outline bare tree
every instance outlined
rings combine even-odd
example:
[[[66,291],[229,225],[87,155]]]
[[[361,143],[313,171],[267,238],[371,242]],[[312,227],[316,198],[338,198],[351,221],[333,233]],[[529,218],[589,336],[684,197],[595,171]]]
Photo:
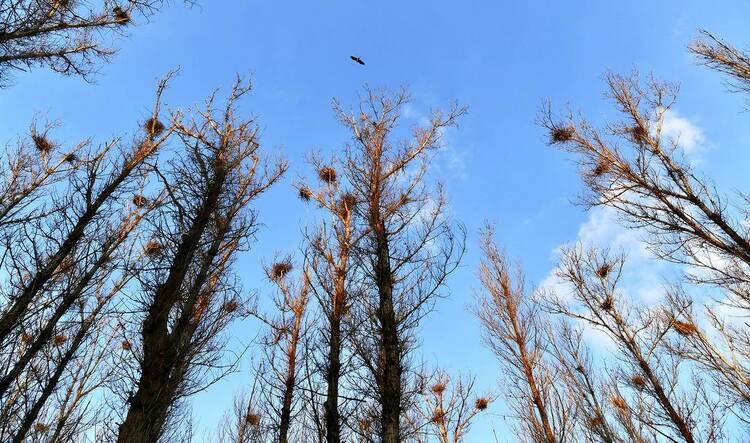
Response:
[[[260,319],[270,327],[270,332],[263,344],[266,359],[257,371],[262,383],[261,394],[265,404],[265,414],[270,423],[266,425],[267,433],[274,435],[274,440],[282,443],[299,440],[302,426],[292,427],[292,421],[296,422],[300,413],[302,396],[299,387],[305,382],[301,377],[303,367],[302,363],[307,359],[308,351],[306,345],[308,333],[310,329],[308,310],[310,291],[310,281],[308,269],[305,265],[299,273],[299,282],[295,282],[293,278],[289,275],[293,268],[292,259],[288,257],[275,263],[266,269],[267,276],[278,289],[278,296],[274,298],[275,312],[271,317],[257,314]]]
[[[119,140],[111,141],[96,152],[82,144],[67,153],[55,153],[59,147],[48,138],[47,132],[32,131],[32,139],[41,161],[34,160],[28,152],[20,151],[16,161],[9,164],[2,244],[6,279],[3,289],[0,310],[2,364],[0,368],[1,435],[9,441],[24,441],[34,429],[38,418],[47,415],[58,397],[69,397],[48,435],[61,439],[83,432],[81,405],[89,400],[89,394],[103,385],[98,380],[104,371],[82,369],[82,361],[102,355],[102,348],[94,337],[104,334],[99,325],[107,324],[102,317],[112,308],[108,305],[128,280],[130,259],[127,253],[133,232],[152,207],[128,203],[149,169],[145,163],[168,137],[171,129],[163,128],[165,133],[160,136],[149,132],[134,139],[135,148],[125,148]],[[160,96],[168,80],[168,75],[158,86],[151,121],[159,115]],[[76,392],[65,394],[73,384],[77,384]],[[49,420],[40,427],[51,426]]]
[[[122,34],[126,26],[130,24],[134,15],[148,17],[163,5],[161,0],[125,0],[121,1],[105,0],[90,2],[63,0],[1,0],[0,5],[0,86],[8,84],[11,71],[26,71],[38,66],[44,66],[62,74],[83,76],[87,80],[96,69],[98,61],[108,59],[116,52],[102,43],[105,35]]]
[[[129,396],[127,413],[119,429],[118,442],[154,442],[167,435],[169,417],[181,399],[209,385],[225,372],[221,364],[224,346],[221,332],[231,320],[241,314],[238,289],[232,273],[232,262],[237,253],[246,247],[257,229],[256,213],[249,204],[278,180],[287,167],[284,161],[271,165],[262,157],[257,137],[257,126],[253,120],[240,120],[236,115],[237,101],[251,89],[238,78],[223,108],[217,108],[213,93],[196,118],[185,124],[178,114],[172,120],[184,151],[169,162],[169,170],[154,168],[167,195],[163,205],[149,217],[150,237],[142,251],[150,260],[138,274],[140,284],[139,303],[144,313],[143,321],[134,325],[141,337],[134,390]]]
[[[520,431],[535,442],[555,443],[569,441],[573,438],[572,429],[577,412],[575,403],[569,400],[566,390],[555,382],[560,376],[548,360],[549,340],[548,321],[544,319],[539,304],[525,288],[523,274],[518,270],[514,281],[508,260],[494,243],[492,229],[488,227],[483,233],[482,242],[483,259],[479,268],[479,278],[484,290],[477,304],[476,313],[483,327],[483,340],[503,364],[506,373],[507,381],[504,385],[512,407],[520,421]]]
[[[0,312],[0,348],[11,345],[10,340],[20,334],[18,328],[24,322],[32,305],[55,281],[60,272],[76,260],[75,254],[82,241],[98,223],[106,223],[122,192],[133,192],[130,188],[138,176],[147,170],[145,162],[156,153],[158,149],[171,133],[172,129],[163,127],[161,133],[147,132],[146,137],[135,139],[135,148],[124,150],[113,169],[107,167],[112,160],[112,150],[118,145],[118,140],[108,143],[84,163],[79,174],[72,176],[69,184],[70,190],[61,201],[56,202],[56,207],[66,209],[53,211],[51,220],[40,220],[35,224],[30,222],[18,235],[7,237],[5,247],[7,251],[14,250],[18,252],[25,250],[28,254],[14,254],[8,258],[13,261],[6,264],[17,277],[11,288],[10,293],[4,297],[7,302]],[[152,121],[157,121],[160,97],[169,76],[159,83]],[[66,300],[65,305],[70,306],[73,300]],[[29,260],[25,261],[21,258],[29,256]],[[43,226],[44,222],[50,223],[47,227]]]
[[[643,228],[645,239],[658,257],[685,266],[687,283],[710,285],[722,292],[718,302],[744,317],[750,308],[750,233],[742,220],[747,218],[747,196],[740,194],[737,202],[732,202],[718,191],[708,179],[702,178],[685,158],[680,139],[664,135],[664,120],[676,101],[677,87],[650,79],[642,83],[636,75],[628,77],[610,74],[607,78],[608,94],[623,118],[599,130],[582,118],[556,119],[548,109],[540,120],[550,130],[551,141],[578,155],[583,169],[583,176],[590,193],[584,200],[587,205],[613,207],[628,227]],[[710,371],[718,389],[733,386],[724,398],[731,410],[747,421],[747,414],[740,405],[744,402],[750,365],[747,336],[744,326],[729,326],[713,306],[706,309],[709,326],[719,335],[711,344],[707,338],[711,335],[696,331],[685,344],[694,346],[691,351],[681,350],[679,356],[690,359]],[[703,32],[702,38],[691,45],[690,50],[707,66],[729,75],[729,81],[735,90],[747,92],[747,68],[750,57],[707,32]],[[664,320],[678,335],[681,322],[697,328],[688,305],[684,300],[672,305]],[[728,347],[718,343],[732,343]]]
[[[750,56],[745,52],[739,50],[727,42],[719,38],[710,32],[705,30],[700,30],[701,37],[691,44],[688,49],[697,57],[698,61],[715,70],[728,75],[731,86],[736,91],[745,93],[750,92]]]
[[[616,388],[616,384],[609,379],[610,377],[600,375],[601,368],[594,367],[593,358],[585,344],[582,334],[582,328],[574,329],[568,321],[563,321],[555,329],[560,331],[551,339],[555,345],[553,351],[561,368],[562,378],[567,385],[569,393],[579,408],[577,433],[583,441],[608,443],[623,442],[635,442],[644,443],[651,440],[645,437],[646,433],[643,425],[634,421],[628,409],[623,411],[611,405],[611,399],[623,397],[612,393]],[[641,384],[642,379],[635,379],[637,384]]]
[[[476,377],[464,377],[459,376],[452,380],[450,376],[444,372],[439,371],[421,382],[423,388],[421,394],[423,404],[416,408],[415,418],[411,424],[415,429],[413,433],[417,442],[428,441],[429,437],[434,437],[441,443],[458,443],[463,442],[470,429],[472,422],[477,415],[486,411],[493,400],[490,396],[477,396],[475,392]]]
[[[372,394],[379,407],[379,431],[368,430],[369,438],[376,436],[385,443],[399,442],[403,439],[401,421],[407,402],[408,357],[415,343],[414,331],[422,317],[429,311],[447,276],[455,269],[463,251],[463,229],[457,231],[445,215],[445,198],[442,192],[430,193],[427,189],[425,176],[430,155],[440,145],[444,128],[454,125],[465,110],[455,107],[445,114],[435,113],[426,127],[414,128],[412,137],[399,143],[392,139],[400,117],[400,110],[409,97],[403,92],[392,96],[384,92],[368,90],[357,113],[350,114],[336,101],[335,108],[340,120],[353,136],[352,144],[347,146],[343,170],[357,204],[354,209],[356,216],[361,218],[367,232],[357,249],[363,263],[363,272],[368,282],[366,290],[370,295],[362,309],[364,316],[370,320],[369,327],[362,327],[357,342],[357,352],[370,376],[360,385]],[[333,169],[326,171],[325,181],[336,182],[338,172]]]
[[[353,319],[350,315],[356,294],[360,291],[357,284],[355,248],[362,234],[354,214],[357,198],[346,189],[341,177],[335,176],[337,162],[333,161],[328,165],[314,158],[312,163],[323,186],[315,191],[304,185],[298,185],[299,197],[306,201],[314,201],[329,218],[322,221],[314,232],[306,234],[308,261],[311,279],[311,289],[326,321],[320,326],[319,343],[315,347],[321,350],[319,360],[312,364],[324,374],[325,391],[321,432],[329,443],[342,441],[343,418],[341,414],[347,400],[343,394],[342,377],[351,367],[351,359],[346,347],[355,328],[347,327]],[[317,402],[315,390],[311,389],[309,394],[313,403]]]
[[[634,395],[644,400],[640,410],[634,411],[628,407],[626,412],[634,414],[634,418],[656,434],[669,439],[681,439],[688,442],[705,440],[700,436],[717,435],[710,422],[705,430],[700,428],[704,423],[702,419],[713,406],[702,401],[700,384],[694,381],[693,387],[680,389],[680,376],[685,360],[673,353],[662,352],[663,338],[673,325],[652,309],[627,303],[620,294],[617,286],[620,279],[624,259],[593,251],[584,251],[581,247],[565,249],[558,275],[573,288],[573,302],[569,303],[559,298],[552,299],[551,309],[570,318],[581,320],[594,327],[603,331],[613,340],[622,364],[620,379],[632,390]],[[616,407],[624,397],[617,396],[610,399]]]

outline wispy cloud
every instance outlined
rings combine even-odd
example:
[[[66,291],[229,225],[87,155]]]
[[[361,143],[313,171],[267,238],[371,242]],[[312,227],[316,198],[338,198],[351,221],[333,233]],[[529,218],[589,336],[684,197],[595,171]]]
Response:
[[[681,116],[676,110],[671,109],[665,112],[663,119],[662,134],[663,136],[676,142],[691,161],[696,160],[696,156],[707,146],[706,139],[702,130],[687,119]]]

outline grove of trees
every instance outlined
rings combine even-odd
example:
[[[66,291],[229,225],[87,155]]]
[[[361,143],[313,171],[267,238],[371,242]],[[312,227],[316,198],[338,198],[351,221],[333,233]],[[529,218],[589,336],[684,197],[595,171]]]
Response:
[[[746,322],[730,320],[712,305],[703,306],[691,296],[693,287],[710,287],[739,318],[750,315],[750,226],[746,223],[748,196],[720,191],[683,156],[679,140],[663,133],[664,118],[677,100],[676,86],[636,74],[606,74],[606,94],[619,118],[599,125],[546,104],[537,118],[551,145],[569,152],[579,165],[588,207],[610,207],[625,226],[640,233],[657,259],[684,269],[681,280],[671,281],[656,304],[643,307],[620,290],[627,256],[579,243],[563,249],[556,271],[566,290],[532,287],[496,242],[503,234],[489,224],[476,242],[450,210],[443,188],[430,178],[433,158],[443,145],[444,129],[458,125],[467,109],[453,104],[406,132],[402,116],[409,101],[409,92],[366,87],[354,109],[334,100],[333,115],[349,135],[333,153],[307,155],[308,175],[294,181],[294,194],[315,213],[315,223],[301,227],[303,241],[297,254],[270,256],[264,272],[273,289],[261,304],[243,289],[238,257],[255,245],[262,226],[255,202],[288,172],[287,160],[273,155],[262,144],[259,121],[239,111],[252,85],[239,77],[230,89],[215,91],[189,112],[172,111],[161,100],[175,73],[167,73],[156,85],[148,119],[134,123],[130,137],[64,147],[54,141],[54,125],[35,122],[24,137],[3,152],[0,187],[0,442],[116,441],[123,443],[196,441],[187,410],[192,398],[251,360],[253,372],[231,404],[214,405],[227,413],[211,437],[219,442],[467,442],[475,419],[501,404],[509,411],[515,440],[545,443],[580,442],[721,442],[737,436],[750,422],[750,331]],[[28,70],[45,69],[89,79],[115,52],[101,42],[170,5],[159,1],[0,0],[0,88],[13,88],[12,79]],[[477,298],[471,307],[482,330],[482,342],[497,358],[501,386],[494,392],[479,391],[474,375],[451,373],[420,361],[420,323],[449,292],[448,284],[468,248],[480,247],[483,257],[476,272]],[[750,92],[750,55],[705,31],[688,49],[700,63],[724,75],[737,93]],[[247,357],[229,352],[229,326],[247,317],[263,326]],[[587,327],[602,331],[613,344],[611,364],[603,365],[584,337]]]

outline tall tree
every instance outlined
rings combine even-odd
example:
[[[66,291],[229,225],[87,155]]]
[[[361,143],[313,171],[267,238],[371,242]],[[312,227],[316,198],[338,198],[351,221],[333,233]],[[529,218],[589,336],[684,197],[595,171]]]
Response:
[[[51,402],[69,389],[86,356],[103,356],[101,343],[91,337],[106,334],[104,313],[111,311],[110,303],[130,277],[129,266],[132,261],[127,252],[132,233],[152,208],[148,205],[135,205],[130,202],[149,170],[147,159],[152,158],[171,133],[171,127],[159,134],[149,131],[134,138],[132,147],[124,146],[122,140],[114,140],[94,150],[82,143],[69,152],[57,153],[58,146],[45,133],[34,132],[32,137],[41,162],[20,151],[18,162],[11,162],[8,177],[2,245],[6,259],[3,269],[7,276],[0,313],[0,353],[3,357],[0,374],[1,425],[0,436],[10,441],[21,441],[28,437],[37,419],[51,409]],[[90,391],[79,383],[78,399],[73,398],[55,427],[54,434],[76,435],[83,427],[70,425],[68,420],[82,400],[81,394]],[[159,83],[150,121],[158,121],[161,94],[169,77]]]
[[[404,438],[401,420],[408,401],[409,354],[415,343],[415,330],[420,320],[431,308],[446,278],[456,267],[463,252],[463,230],[456,228],[445,215],[446,200],[440,188],[434,193],[428,192],[426,174],[431,154],[440,147],[444,129],[454,125],[465,110],[455,107],[446,113],[436,112],[425,127],[414,128],[412,137],[401,142],[393,140],[402,108],[409,98],[404,92],[393,95],[368,89],[357,113],[347,113],[337,101],[335,107],[339,119],[352,134],[352,144],[347,146],[342,173],[346,176],[357,204],[353,210],[362,220],[367,232],[357,249],[362,258],[364,273],[369,281],[367,291],[371,296],[362,309],[369,321],[369,328],[362,327],[356,350],[370,374],[366,387],[374,394],[378,407],[379,430],[366,430],[368,439],[375,435],[385,443],[401,442]],[[337,172],[332,169],[326,181],[335,181]]]
[[[679,375],[685,360],[673,354],[661,352],[664,337],[672,325],[664,321],[650,309],[627,302],[621,297],[617,286],[620,280],[624,260],[620,257],[612,257],[592,250],[586,251],[579,247],[564,250],[559,273],[562,279],[571,285],[573,302],[567,302],[562,299],[553,300],[551,309],[573,319],[582,320],[590,326],[603,331],[610,337],[615,345],[621,365],[622,379],[632,389],[635,396],[641,400],[639,409],[628,407],[624,398],[618,394],[611,397],[610,401],[622,415],[631,415],[654,434],[689,442],[700,441],[702,417],[708,416],[712,405],[705,405],[699,383],[693,379],[691,389],[681,389]],[[705,435],[715,435],[714,429],[706,429]]]
[[[265,362],[259,369],[259,375],[265,387],[262,391],[266,406],[266,417],[270,422],[266,427],[278,443],[301,440],[302,430],[298,419],[302,397],[300,390],[303,362],[308,358],[307,335],[310,329],[308,308],[310,297],[310,283],[309,272],[306,266],[299,272],[299,282],[295,282],[290,273],[294,270],[290,257],[272,264],[266,271],[268,277],[278,289],[278,296],[274,299],[275,311],[271,318],[259,317],[272,329],[264,344]],[[293,422],[298,425],[292,429]]]
[[[556,118],[549,109],[540,119],[550,132],[551,142],[578,155],[585,184],[590,192],[583,202],[590,206],[606,206],[614,209],[628,227],[643,229],[645,240],[658,257],[685,267],[688,283],[712,286],[723,293],[722,304],[739,312],[750,311],[750,252],[749,231],[743,224],[745,195],[739,195],[738,202],[733,203],[714,186],[710,180],[701,176],[687,159],[680,140],[665,133],[664,124],[677,99],[677,87],[651,79],[642,82],[637,75],[627,76],[608,74],[606,78],[608,95],[622,119],[609,123],[603,131],[582,118]],[[726,393],[726,405],[745,420],[749,417],[747,408],[741,407],[749,392],[750,356],[745,350],[750,345],[744,328],[727,324],[711,305],[705,307],[710,326],[727,346],[709,342],[693,321],[691,308],[677,297],[666,317],[675,332],[691,349],[680,349],[681,355],[692,360],[711,373],[717,388]],[[750,57],[709,33],[703,32],[702,37],[689,47],[700,62],[727,75],[736,91],[746,92]],[[685,334],[678,331],[681,323],[689,324],[694,333]]]
[[[523,274],[519,271],[514,281],[513,272],[505,256],[494,243],[492,228],[486,228],[482,240],[483,259],[479,267],[479,279],[484,289],[476,307],[476,313],[483,327],[483,340],[503,364],[507,379],[504,384],[513,409],[519,418],[519,432],[536,442],[557,443],[568,441],[571,437],[576,408],[563,388],[554,381],[561,376],[549,362],[547,351],[549,343],[549,323],[541,311],[539,305],[531,298],[535,295],[525,290]]]
[[[277,181],[286,169],[286,163],[281,161],[272,166],[263,158],[257,138],[257,126],[253,120],[241,120],[236,115],[237,101],[251,89],[238,78],[223,107],[217,107],[214,93],[195,118],[186,123],[177,114],[173,118],[176,134],[183,148],[169,163],[169,170],[155,169],[167,196],[164,203],[149,219],[151,237],[142,249],[151,261],[138,275],[141,288],[139,301],[145,314],[138,328],[141,340],[134,389],[128,399],[129,406],[119,430],[118,442],[154,442],[166,434],[169,416],[181,399],[205,387],[223,356],[222,329],[240,313],[236,284],[232,277],[232,262],[237,253],[247,246],[257,228],[256,214],[249,204]]]
[[[342,442],[342,410],[344,406],[342,377],[349,364],[350,358],[345,347],[349,342],[353,328],[347,328],[356,293],[356,258],[354,251],[362,233],[354,214],[357,198],[346,190],[346,185],[336,173],[337,161],[325,164],[318,160],[312,161],[323,187],[314,191],[304,185],[299,185],[299,197],[306,201],[312,200],[330,217],[320,222],[318,228],[307,235],[307,251],[311,280],[311,289],[326,321],[320,326],[320,360],[314,364],[324,375],[325,394],[323,404],[322,431],[328,443]]]
[[[75,261],[76,249],[95,227],[96,223],[106,223],[123,192],[133,192],[130,187],[138,176],[148,169],[146,161],[153,156],[172,132],[172,128],[166,128],[160,123],[160,131],[147,130],[145,137],[137,137],[133,148],[125,149],[116,161],[116,166],[110,169],[108,165],[120,140],[115,140],[106,144],[83,163],[79,175],[73,175],[69,184],[71,192],[56,204],[60,210],[54,210],[52,220],[44,220],[51,224],[46,229],[53,232],[45,233],[42,228],[32,233],[30,228],[23,230],[21,238],[11,237],[7,248],[26,249],[20,242],[28,242],[32,262],[26,263],[19,261],[9,264],[21,278],[14,285],[6,304],[0,311],[0,347],[7,346],[11,337],[18,332],[18,327],[26,318],[35,300],[53,285],[60,269]],[[159,83],[155,109],[149,122],[157,122],[160,96],[167,83],[168,77]],[[51,149],[51,143],[35,142]],[[78,157],[68,158],[73,162]],[[43,151],[40,155],[49,155]]]

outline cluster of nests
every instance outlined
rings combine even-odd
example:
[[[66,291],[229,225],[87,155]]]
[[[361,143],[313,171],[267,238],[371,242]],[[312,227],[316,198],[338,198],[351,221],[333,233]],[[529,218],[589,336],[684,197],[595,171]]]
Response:
[[[36,150],[45,156],[59,146],[49,139],[46,135],[37,133],[33,133],[31,136],[32,141]],[[74,163],[80,159],[73,153],[69,153],[64,156],[63,160],[68,163]]]
[[[570,142],[574,140],[576,133],[576,128],[570,124],[553,127],[550,131],[550,144],[561,144]],[[634,143],[640,145],[646,145],[649,141],[649,129],[641,124],[637,124],[631,127],[625,127],[617,132],[625,136]],[[613,160],[611,154],[605,152],[599,156],[597,163],[590,172],[591,176],[595,177],[600,177],[611,171]]]
[[[550,130],[550,144],[557,144],[569,142],[573,140],[576,134],[576,128],[571,124],[564,125],[556,126]],[[622,133],[635,143],[640,144],[648,143],[649,133],[647,128],[640,124],[637,124],[631,127],[625,127],[622,131]]]
[[[490,400],[486,397],[478,397],[475,401],[474,408],[479,411],[482,411],[488,408]],[[447,387],[447,383],[443,382],[438,382],[430,388],[433,393],[439,396],[443,395]],[[440,422],[444,417],[444,413],[438,409],[435,413],[432,418],[434,422]]]
[[[323,182],[330,185],[334,184],[338,179],[336,169],[330,166],[323,166],[318,171],[318,178]],[[339,200],[339,209],[343,212],[348,212],[352,210],[357,203],[356,198],[353,194],[348,192],[342,194]],[[300,199],[306,202],[311,200],[314,196],[313,191],[308,187],[303,185],[299,187],[298,195]]]

